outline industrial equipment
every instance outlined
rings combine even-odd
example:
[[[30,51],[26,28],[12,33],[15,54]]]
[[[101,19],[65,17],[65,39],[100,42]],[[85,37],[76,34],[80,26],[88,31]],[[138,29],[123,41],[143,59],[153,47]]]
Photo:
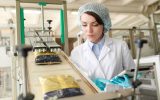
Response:
[[[23,75],[24,73],[23,80],[23,95],[19,96],[23,98],[29,96],[30,96],[32,100],[35,95],[35,100],[42,100],[43,96],[42,90],[39,79],[40,77],[44,77],[58,75],[69,75],[73,77],[80,88],[84,91],[84,95],[82,96],[73,97],[72,100],[74,100],[74,98],[76,98],[75,100],[80,100],[84,99],[88,100],[109,99],[121,99],[126,98],[133,95],[137,95],[135,92],[135,94],[133,93],[133,89],[127,89],[118,91],[111,93],[99,93],[101,92],[89,78],[75,65],[72,62],[66,54],[62,51],[61,51],[60,47],[56,45],[52,46],[53,45],[48,42],[47,44],[48,39],[45,39],[47,40],[41,38],[40,33],[43,35],[47,32],[48,32],[50,36],[50,28],[46,31],[44,28],[44,21],[42,21],[42,30],[36,30],[34,31],[37,36],[40,39],[34,43],[37,45],[34,45],[33,50],[36,55],[37,58],[35,58],[37,64],[33,63],[35,62],[33,53],[29,53],[29,55],[27,59],[30,59],[26,62],[26,58],[23,58],[24,62],[24,65],[29,63],[29,66],[25,67],[23,65],[22,70]],[[158,88],[157,93],[159,99],[159,97],[160,79],[157,77],[160,73],[157,73],[160,69],[158,66],[160,65],[160,56],[156,57],[156,61],[153,61],[153,59],[149,61],[145,61],[146,64],[146,62],[155,63],[154,71],[155,73],[156,87]],[[37,62],[40,57],[45,58],[50,57],[49,59],[53,57],[54,58],[58,59],[58,65],[57,63],[56,65],[54,60],[53,63],[44,61]],[[20,3],[20,1],[30,3],[36,3],[42,0],[17,0],[16,2]],[[62,4],[67,2],[59,0],[58,1],[46,0],[45,1],[49,3],[56,2],[56,4],[62,3]],[[43,18],[43,5],[41,6],[42,10],[42,20]],[[62,98],[65,100],[71,100],[71,98]],[[20,30],[18,25],[17,33],[20,33],[19,29]],[[45,66],[40,64],[49,64]],[[65,46],[65,50],[69,48]],[[20,13],[18,9],[17,14]],[[31,91],[34,95],[34,96],[30,93]],[[143,59],[140,59],[140,63],[142,63],[141,60]],[[57,58],[57,53],[58,55],[59,58]],[[141,91],[139,87],[138,87],[140,92]],[[49,23],[52,21],[48,21]],[[136,80],[137,78],[135,78],[135,82]],[[137,74],[135,74],[136,76],[137,77]],[[66,7],[66,5],[63,6]],[[19,17],[20,16],[16,17],[19,18]],[[49,65],[52,64],[54,65]],[[27,92],[30,91],[29,93]]]

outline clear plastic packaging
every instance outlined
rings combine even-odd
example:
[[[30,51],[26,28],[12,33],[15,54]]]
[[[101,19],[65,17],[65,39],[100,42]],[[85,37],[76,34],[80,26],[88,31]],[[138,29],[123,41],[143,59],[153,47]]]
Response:
[[[35,53],[35,63],[38,64],[57,64],[62,62],[58,54],[57,54],[53,52],[41,52],[39,53]]]
[[[44,100],[48,100],[52,98],[61,98],[75,96],[79,95],[83,95],[83,93],[79,86],[72,76],[68,75],[58,75],[56,76],[50,76],[44,77],[40,77],[40,82],[42,86],[42,88],[44,95]]]

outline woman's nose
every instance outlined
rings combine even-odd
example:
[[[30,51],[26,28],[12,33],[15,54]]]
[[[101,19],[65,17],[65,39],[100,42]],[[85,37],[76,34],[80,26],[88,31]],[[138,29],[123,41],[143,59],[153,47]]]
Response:
[[[90,31],[90,33],[94,31],[93,30],[92,26],[88,25],[87,29],[89,33]]]

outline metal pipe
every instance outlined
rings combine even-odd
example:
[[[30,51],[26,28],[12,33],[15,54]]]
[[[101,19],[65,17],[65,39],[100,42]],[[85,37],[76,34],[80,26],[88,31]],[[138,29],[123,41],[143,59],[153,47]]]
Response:
[[[27,94],[28,88],[27,87],[28,83],[27,80],[28,82],[27,75],[27,71],[25,70],[27,70],[26,66],[27,68],[26,64],[27,66],[26,60],[27,62],[26,58],[22,57],[22,63],[23,63],[22,67],[22,71],[23,75],[22,73],[23,85],[23,96],[25,97]]]
[[[67,8],[66,1],[63,1],[63,5],[64,15],[64,28],[65,32],[64,37],[65,41],[64,48],[64,52],[68,55],[69,55],[69,51],[68,38],[68,30],[67,17],[67,10],[66,12]]]
[[[132,28],[112,28],[109,30],[132,30]],[[154,30],[152,28],[148,29],[144,28],[139,28],[134,30]]]
[[[141,52],[141,48],[138,48],[137,52],[137,56],[136,60],[137,58],[136,64],[136,68],[135,68],[133,80],[134,84],[136,83],[137,79],[138,70],[139,66],[139,61]],[[135,97],[136,90],[135,86],[133,91],[134,95],[132,96],[132,100],[135,100],[136,95]]]
[[[15,45],[20,45],[21,41],[20,43],[21,40],[20,35],[19,35],[21,31],[20,26],[21,26],[20,23],[21,25],[20,20],[20,1],[18,0],[16,0],[16,26],[17,24],[15,38],[16,38],[15,41]]]
[[[41,10],[42,22],[42,34],[44,34],[44,12],[43,5],[41,5]]]
[[[138,70],[139,66],[139,61],[141,52],[141,48],[138,48],[137,54],[137,58],[135,59],[137,59],[136,64],[136,68],[135,69],[133,81],[135,82],[137,79]]]
[[[134,42],[134,35],[133,30],[129,30],[129,34],[130,42],[129,40],[131,49],[132,57],[135,58],[136,58],[136,52]]]
[[[17,75],[16,62],[16,57],[14,56],[15,50],[15,42],[14,33],[15,33],[14,29],[12,29],[12,33],[11,40],[10,45],[11,43],[10,50],[12,53],[12,59],[11,72],[12,86],[12,100],[17,100],[17,77],[16,73]]]

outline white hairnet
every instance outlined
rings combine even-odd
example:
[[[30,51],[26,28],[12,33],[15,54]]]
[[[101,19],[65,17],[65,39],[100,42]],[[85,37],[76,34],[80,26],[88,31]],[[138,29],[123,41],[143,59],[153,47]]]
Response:
[[[106,32],[110,29],[111,25],[111,19],[110,18],[108,9],[103,5],[99,3],[93,2],[89,2],[91,3],[88,3],[84,5],[79,8],[78,13],[79,17],[78,15],[79,19],[78,17],[80,23],[81,23],[80,18],[82,14],[88,11],[96,13],[102,20],[104,24],[104,32]]]

